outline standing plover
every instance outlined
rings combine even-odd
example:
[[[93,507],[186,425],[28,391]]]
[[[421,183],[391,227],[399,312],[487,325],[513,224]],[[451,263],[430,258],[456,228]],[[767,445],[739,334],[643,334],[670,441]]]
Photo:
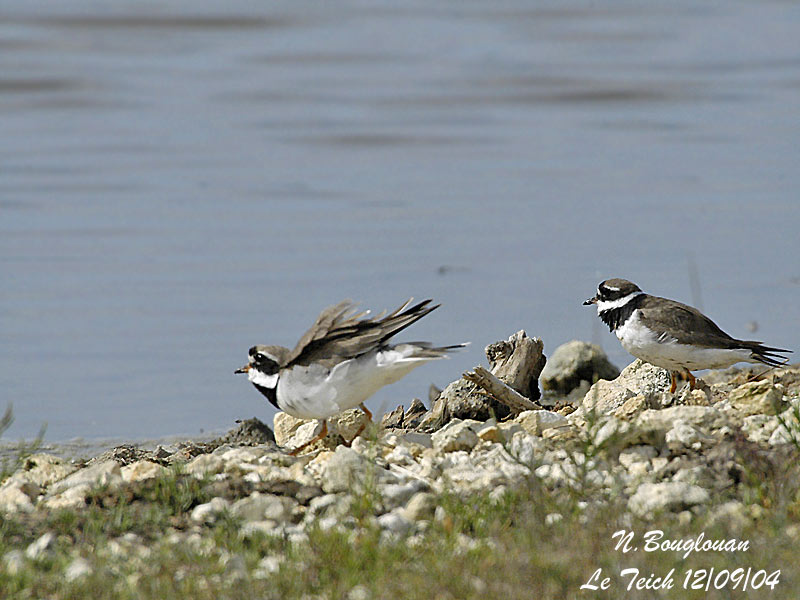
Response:
[[[739,362],[762,363],[774,367],[786,364],[786,357],[779,354],[792,351],[766,346],[760,342],[735,339],[723,331],[710,319],[694,308],[676,301],[646,294],[635,283],[615,277],[599,284],[596,296],[585,301],[584,305],[596,304],[599,317],[619,339],[624,349],[634,356],[652,364],[669,370],[671,375],[671,392],[675,392],[678,374],[689,379],[690,389],[694,389],[696,379],[690,371],[728,367]]]
[[[249,381],[277,408],[297,418],[323,420],[322,431],[315,438],[292,451],[294,455],[327,434],[327,419],[358,405],[371,420],[372,415],[363,403],[383,386],[396,382],[416,367],[432,360],[443,358],[451,351],[460,348],[466,344],[437,347],[425,342],[413,342],[389,345],[390,338],[440,306],[429,306],[431,300],[426,300],[410,307],[410,300],[389,314],[382,313],[373,318],[365,318],[369,311],[356,314],[349,300],[324,309],[313,325],[302,337],[293,350],[280,346],[254,345],[249,351],[249,363],[234,372],[248,374]]]

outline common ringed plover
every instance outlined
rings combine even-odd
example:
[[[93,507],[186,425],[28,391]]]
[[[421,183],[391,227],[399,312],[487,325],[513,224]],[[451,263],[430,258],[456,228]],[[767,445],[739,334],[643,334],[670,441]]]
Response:
[[[792,352],[764,345],[760,342],[735,339],[723,331],[710,319],[694,308],[676,301],[646,294],[635,283],[614,277],[599,284],[596,296],[585,301],[584,305],[595,304],[600,318],[619,339],[624,349],[637,358],[670,371],[671,379],[670,393],[676,391],[678,374],[689,379],[690,389],[694,389],[696,380],[690,371],[695,370],[725,368],[739,362],[761,363],[774,367],[786,364],[787,358],[779,354]]]
[[[292,451],[295,455],[327,434],[327,419],[358,405],[371,421],[372,415],[363,403],[385,385],[396,382],[415,368],[429,361],[446,357],[448,352],[461,348],[466,344],[436,347],[426,342],[413,342],[389,345],[389,339],[440,306],[430,306],[430,299],[410,307],[412,298],[388,315],[384,312],[372,318],[365,318],[369,311],[356,314],[353,303],[344,301],[323,310],[313,325],[301,338],[293,350],[280,346],[255,345],[249,351],[249,362],[234,373],[247,373],[249,381],[277,408],[297,418],[323,420],[322,430],[315,438]]]

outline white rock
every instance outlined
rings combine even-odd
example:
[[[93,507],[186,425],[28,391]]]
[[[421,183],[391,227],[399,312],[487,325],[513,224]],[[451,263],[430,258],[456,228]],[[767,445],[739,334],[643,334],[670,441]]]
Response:
[[[249,496],[238,500],[230,506],[231,513],[242,518],[246,521],[261,521],[266,520],[278,523],[291,520],[292,515],[296,502],[290,498],[269,494],[263,494],[256,491]]]
[[[651,464],[648,462],[634,462],[627,467],[627,474],[635,480],[640,480],[648,476],[651,471]]]
[[[241,537],[248,538],[259,534],[268,535],[275,535],[280,532],[284,532],[283,525],[271,520],[262,520],[260,521],[247,521],[242,524],[240,531]]]
[[[323,425],[322,421],[313,420],[302,423],[296,430],[295,433],[287,442],[286,447],[291,448],[299,448],[310,442],[321,433]],[[327,435],[330,436],[332,432],[330,430]]]
[[[42,488],[36,480],[36,478],[29,473],[22,470],[18,470],[4,482],[0,488],[1,489],[6,486],[12,487],[16,487],[31,499],[34,500],[42,493]]]
[[[540,438],[530,435],[522,430],[513,435],[510,442],[509,447],[510,454],[518,461],[523,464],[531,467],[545,451],[545,447],[544,443]]]
[[[509,491],[509,486],[503,485],[498,485],[489,492],[489,497],[492,503],[496,505],[505,500],[506,496]]]
[[[641,462],[648,463],[657,456],[658,452],[653,446],[647,445],[638,445],[624,449],[619,455],[619,462],[628,469],[632,464]]]
[[[715,525],[721,523],[733,528],[738,531],[743,529],[750,524],[751,521],[747,506],[737,500],[732,500],[714,507],[711,511],[708,521],[708,525]]]
[[[316,520],[315,523],[322,531],[328,531],[333,530],[340,527],[340,522],[338,518],[332,517],[327,517]]]
[[[397,481],[397,477],[386,470],[378,467],[374,460],[369,459],[351,449],[344,446],[338,446],[324,465],[321,480],[323,490],[328,493],[362,490],[366,485],[376,485],[380,483],[391,483]]]
[[[358,408],[354,408],[343,412],[329,420],[329,426],[339,433],[345,441],[352,442],[360,432],[370,425],[371,421],[363,411]]]
[[[228,579],[234,581],[240,581],[246,579],[248,576],[247,566],[244,558],[241,554],[236,553],[228,556],[224,557],[222,561],[225,568],[225,574]]]
[[[284,561],[283,556],[273,555],[266,556],[260,560],[252,576],[256,579],[267,579],[280,570],[281,565]]]
[[[22,512],[29,513],[35,510],[30,497],[23,491],[24,484],[18,480],[10,479],[4,483],[0,489],[0,513],[13,513]]]
[[[545,516],[545,525],[552,525],[559,522],[563,521],[563,515],[560,513],[550,513]]]
[[[46,487],[53,483],[66,477],[76,470],[76,466],[68,463],[63,459],[53,455],[42,453],[38,453],[29,456],[25,459],[22,469],[16,473],[24,475],[26,479],[35,483],[41,487]]]
[[[71,582],[75,580],[91,574],[93,570],[89,561],[81,557],[77,557],[69,564],[65,570],[64,575],[66,581]]]
[[[306,521],[317,520],[324,518],[333,518],[338,519],[348,514],[353,502],[352,496],[341,493],[331,493],[313,498],[309,503],[306,515]]]
[[[431,448],[433,447],[431,434],[418,432],[407,432],[399,436],[404,442],[420,445],[425,448]]]
[[[443,476],[448,483],[463,492],[475,492],[493,488],[498,485],[501,485],[505,480],[501,474],[484,469],[477,469],[465,464],[465,466],[453,467],[445,470]]]
[[[143,460],[125,466],[120,469],[122,480],[128,482],[139,481],[153,478],[167,474],[170,471],[162,465],[149,461]]]
[[[782,395],[783,397],[783,386],[773,384],[768,380],[763,380],[746,383],[731,391],[728,397],[729,404],[743,416],[749,416],[755,414],[767,414],[772,415],[776,414],[776,407],[779,411],[783,409]]]
[[[723,415],[713,407],[707,406],[680,405],[659,410],[646,410],[639,415],[635,422],[638,427],[648,427],[668,431],[676,420],[682,420],[695,426],[710,427],[718,427],[727,422]]]
[[[466,492],[483,491],[510,482],[516,481],[520,478],[528,475],[531,471],[515,459],[499,444],[489,444],[485,443],[475,449],[471,455],[463,451],[456,451],[444,454],[440,459],[440,465],[442,469],[442,479],[459,490]]]
[[[636,493],[629,498],[628,507],[631,512],[641,517],[646,517],[655,511],[667,510],[675,512],[697,505],[709,503],[711,498],[707,490],[698,486],[682,482],[662,482],[658,483],[643,483],[638,486]]]
[[[434,494],[426,492],[419,492],[412,496],[405,507],[401,510],[401,514],[410,521],[429,520],[433,518],[437,504],[437,498]]]
[[[405,504],[416,493],[430,490],[428,483],[415,479],[407,483],[399,484],[388,484],[379,486],[379,492],[383,502],[387,508],[394,508]]]
[[[413,525],[401,512],[396,510],[382,515],[378,517],[377,522],[380,528],[396,534],[403,535],[409,532]]]
[[[517,433],[525,431],[520,424],[513,421],[507,421],[498,424],[497,427],[503,433],[506,443],[510,442]]]
[[[3,562],[5,569],[9,575],[15,575],[23,569],[25,565],[25,556],[21,550],[12,550],[3,555]]]
[[[35,541],[29,545],[25,551],[25,556],[32,560],[39,560],[43,558],[52,551],[52,548],[56,540],[56,535],[50,531],[41,536]]]
[[[659,410],[645,410],[637,416],[626,433],[625,438],[628,444],[645,443],[660,447],[664,445],[667,433],[680,421],[700,430],[704,429],[715,430],[723,426],[727,421],[725,416],[714,407],[704,406],[679,405]]]
[[[617,380],[610,381],[604,380],[598,380],[589,390],[584,397],[578,412],[582,416],[592,413],[599,415],[608,415],[612,414],[616,411],[630,398],[634,397],[636,394],[622,383]]]
[[[665,441],[668,447],[674,450],[685,448],[689,448],[695,450],[699,450],[702,445],[702,441],[710,439],[695,428],[682,420],[676,420],[672,428],[665,434]]]
[[[556,463],[552,464],[545,464],[538,467],[534,472],[537,477],[552,485],[566,484],[574,480],[577,476],[577,471],[574,465],[570,463]]]
[[[203,454],[196,457],[186,464],[185,469],[187,473],[199,479],[211,475],[219,473],[224,469],[225,463],[220,457],[213,454]]]
[[[769,445],[777,445],[785,443],[797,444],[800,440],[800,423],[795,412],[796,409],[790,408],[780,415],[779,425],[774,430],[769,439]]]
[[[715,479],[714,471],[704,465],[696,465],[689,467],[683,468],[677,471],[673,476],[672,481],[677,482],[683,482],[702,487],[710,487],[714,485]]]
[[[746,435],[749,441],[757,443],[767,443],[776,429],[780,428],[780,422],[777,416],[773,416],[761,414],[756,414],[743,418],[741,428]]]
[[[530,434],[537,436],[541,436],[546,429],[565,427],[569,425],[568,420],[563,415],[547,410],[530,410],[520,413],[514,420],[520,425]]]
[[[586,415],[592,412],[599,415],[607,415],[612,414],[620,408],[628,399],[640,394],[646,397],[669,389],[670,379],[668,371],[637,359],[623,370],[617,378],[612,381],[599,380],[591,387],[585,396],[578,412],[582,415]]]
[[[633,444],[637,443],[637,437],[631,433],[633,429],[630,422],[626,420],[619,419],[615,417],[607,417],[597,428],[590,432],[592,441],[595,446],[599,447],[611,441],[619,443],[628,443]]]
[[[276,443],[280,446],[284,447],[295,434],[298,427],[308,422],[308,421],[290,416],[286,413],[280,411],[275,414],[273,421],[273,427]]]
[[[613,412],[613,416],[619,419],[630,421],[647,408],[650,408],[651,400],[652,396],[648,397],[643,394],[638,394],[629,398],[617,409]]]
[[[473,423],[478,422],[464,421],[457,419],[453,419],[444,427],[432,434],[432,438],[433,448],[439,452],[451,452],[459,450],[470,450],[476,446],[480,440],[475,432],[472,428]]]
[[[42,501],[43,506],[51,510],[65,508],[77,508],[85,506],[85,500],[93,486],[87,483],[75,485],[56,495],[49,496]]]
[[[345,600],[368,600],[372,597],[367,587],[363,584],[359,584],[350,589],[345,598]]]
[[[501,444],[492,444],[487,446],[483,446],[474,450],[471,456],[472,463],[474,464],[476,469],[482,469],[495,472],[500,475],[509,482],[513,482],[530,475],[530,469],[512,456]]]
[[[253,464],[258,462],[267,452],[266,448],[254,447],[240,447],[227,449],[217,454],[221,460],[225,463],[226,467],[241,468],[242,464]]]
[[[354,438],[350,444],[350,448],[356,452],[370,459],[376,455],[377,451],[375,445],[364,437],[360,435]]]
[[[219,515],[228,509],[230,505],[229,501],[220,497],[215,497],[209,502],[195,506],[191,514],[191,519],[196,522],[208,524],[215,522]]]
[[[398,445],[391,450],[384,458],[388,464],[406,465],[410,465],[415,462],[414,457],[409,448],[402,445]]]
[[[87,485],[91,487],[106,486],[113,486],[122,482],[121,470],[118,464],[112,460],[108,460],[77,471],[63,479],[50,486],[49,491],[51,495],[58,494],[70,488]]]
[[[653,458],[651,461],[653,473],[657,473],[661,471],[667,467],[669,463],[669,458],[665,457],[659,457],[661,456]]]
[[[496,424],[487,424],[476,432],[481,441],[501,443],[506,441],[504,433],[500,429]]]

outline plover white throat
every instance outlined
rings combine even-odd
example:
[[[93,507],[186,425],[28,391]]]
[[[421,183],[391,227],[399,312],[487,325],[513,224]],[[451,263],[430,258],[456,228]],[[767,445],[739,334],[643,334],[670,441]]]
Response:
[[[690,389],[694,389],[696,380],[690,371],[706,369],[725,368],[739,362],[761,363],[774,367],[786,364],[787,358],[780,355],[791,351],[764,345],[760,342],[735,339],[723,331],[709,318],[694,308],[676,301],[646,294],[635,283],[615,277],[599,284],[596,296],[585,301],[584,305],[595,304],[600,318],[619,339],[624,349],[634,356],[652,364],[669,370],[671,375],[671,392],[676,391],[678,374],[684,376],[690,381]]]
[[[296,418],[323,420],[322,430],[315,438],[292,451],[293,455],[327,435],[327,419],[358,405],[370,420],[372,415],[363,403],[383,386],[396,382],[415,368],[432,360],[444,358],[451,351],[462,348],[465,344],[437,347],[425,342],[413,342],[389,345],[389,339],[438,307],[427,300],[410,307],[411,299],[389,314],[382,313],[373,318],[366,318],[368,311],[357,314],[351,301],[344,301],[323,310],[313,325],[301,338],[293,350],[280,346],[255,345],[249,351],[249,362],[234,373],[247,373],[249,381],[277,408]]]

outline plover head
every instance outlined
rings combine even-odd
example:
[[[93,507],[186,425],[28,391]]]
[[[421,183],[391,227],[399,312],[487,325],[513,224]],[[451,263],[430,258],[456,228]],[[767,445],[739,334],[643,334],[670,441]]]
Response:
[[[598,316],[604,312],[620,308],[626,304],[632,299],[643,292],[637,285],[627,280],[618,278],[605,280],[598,285],[597,295],[583,302],[584,305],[596,304],[597,308]]]
[[[287,349],[275,346],[269,346],[257,345],[250,348],[249,353],[249,360],[248,364],[236,370],[235,373],[247,373],[249,381],[257,386],[273,390],[277,387],[280,374],[281,364]]]

